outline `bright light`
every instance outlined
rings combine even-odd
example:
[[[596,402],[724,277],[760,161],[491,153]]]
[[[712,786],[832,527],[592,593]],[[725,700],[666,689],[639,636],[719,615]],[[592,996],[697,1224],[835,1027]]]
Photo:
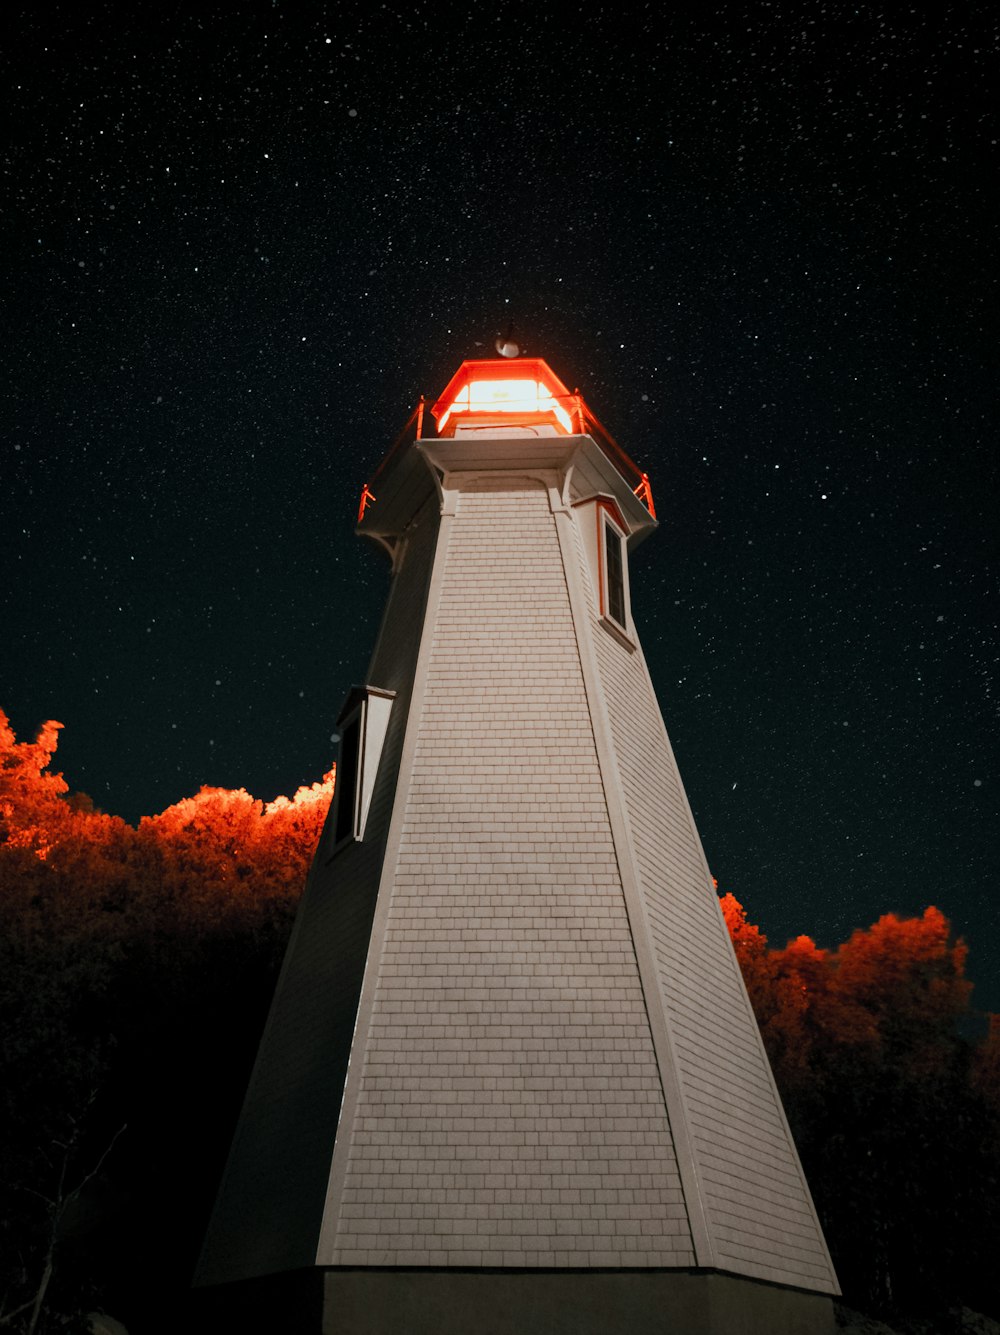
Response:
[[[568,433],[572,433],[572,423],[569,413],[556,401],[549,388],[539,380],[519,379],[482,379],[469,381],[456,395],[438,422],[438,431],[441,432],[452,413],[494,413],[499,412],[522,416],[549,413],[553,414]]]

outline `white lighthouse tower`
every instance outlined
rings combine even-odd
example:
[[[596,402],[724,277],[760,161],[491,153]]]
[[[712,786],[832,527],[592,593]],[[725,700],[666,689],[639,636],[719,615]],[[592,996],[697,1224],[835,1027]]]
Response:
[[[364,489],[358,528],[389,551],[393,581],[366,683],[352,692],[343,709],[336,795],[294,930],[201,1260],[198,1282],[246,1306],[240,1329],[316,1330],[328,1335],[645,1335],[652,1332],[808,1335],[832,1329],[833,1270],[740,976],[635,630],[628,555],[655,527],[649,483],[543,361],[465,361],[433,407],[436,432],[421,412]]]

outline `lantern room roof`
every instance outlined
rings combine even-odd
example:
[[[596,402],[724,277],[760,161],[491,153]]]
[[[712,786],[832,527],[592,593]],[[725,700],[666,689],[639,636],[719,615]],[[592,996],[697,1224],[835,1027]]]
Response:
[[[547,427],[555,434],[572,434],[577,428],[574,408],[578,401],[543,359],[521,358],[515,361],[506,359],[465,360],[432,407],[438,435],[451,435],[465,427],[502,423],[511,427],[520,426]]]

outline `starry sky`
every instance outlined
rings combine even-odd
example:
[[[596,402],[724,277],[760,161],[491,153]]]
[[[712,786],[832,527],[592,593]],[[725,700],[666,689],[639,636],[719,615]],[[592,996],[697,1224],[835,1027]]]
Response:
[[[363,679],[388,585],[387,561],[352,533],[359,490],[422,393],[435,398],[464,357],[482,355],[510,319],[526,352],[546,358],[650,475],[661,526],[632,559],[633,612],[714,874],[777,944],[802,931],[831,946],[884,912],[914,913],[935,902],[969,940],[977,1004],[999,1010],[996,559],[997,14],[987,3],[898,6],[810,3],[581,5],[573,15],[546,4],[106,5],[30,5],[7,17],[3,79],[10,131],[2,161],[3,376],[0,385],[0,702],[24,738],[46,717],[65,723],[58,760],[71,786],[132,821],[212,783],[272,797],[318,779],[332,760],[334,721],[349,684]]]

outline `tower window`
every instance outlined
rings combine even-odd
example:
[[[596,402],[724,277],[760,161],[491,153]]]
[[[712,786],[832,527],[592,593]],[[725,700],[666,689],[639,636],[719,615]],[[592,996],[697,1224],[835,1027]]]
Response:
[[[605,575],[607,595],[607,613],[622,629],[626,628],[626,610],[624,564],[624,538],[606,518],[604,528],[605,558]]]
[[[363,711],[360,707],[342,728],[336,776],[336,788],[338,797],[335,821],[334,841],[337,846],[355,832],[357,809],[358,787],[357,779],[361,768],[362,721],[361,716]]]
[[[361,840],[364,834],[395,693],[370,686],[352,688],[338,718],[340,737],[332,818],[332,834],[331,855],[346,843]]]
[[[635,652],[637,645],[631,619],[628,559],[629,525],[616,499],[611,495],[598,494],[574,503],[574,511],[578,517],[579,531],[592,594],[601,627],[630,652]]]
[[[620,630],[629,633],[629,580],[626,562],[625,535],[606,511],[602,509],[599,530],[601,534],[601,614]]]

